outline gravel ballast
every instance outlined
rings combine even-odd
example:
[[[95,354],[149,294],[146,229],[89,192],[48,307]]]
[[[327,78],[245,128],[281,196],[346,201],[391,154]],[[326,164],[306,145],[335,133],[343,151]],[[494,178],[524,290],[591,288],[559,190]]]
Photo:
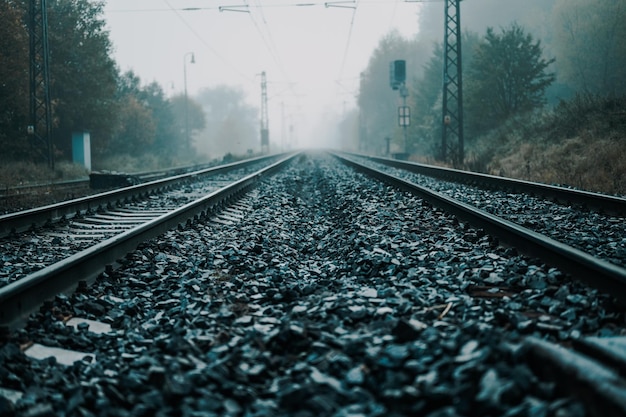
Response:
[[[621,267],[626,267],[626,218],[619,216],[606,214],[580,207],[553,202],[546,199],[525,194],[482,188],[465,184],[441,180],[376,163],[363,158],[357,158],[358,161],[365,164],[476,207],[529,229],[545,235]]]
[[[284,172],[266,180],[241,203],[250,206],[242,220],[228,224],[208,223],[169,233],[140,247],[125,259],[121,268],[104,275],[85,292],[57,298],[0,347],[0,387],[23,393],[14,404],[0,390],[0,415],[129,416],[429,416],[585,416],[585,408],[576,399],[561,395],[555,385],[538,380],[520,359],[519,342],[527,335],[563,342],[589,335],[625,335],[624,316],[607,297],[578,283],[571,283],[559,271],[498,246],[489,237],[410,196],[358,175],[328,156],[302,156]],[[85,359],[65,367],[53,359],[33,360],[20,351],[19,345],[28,342],[90,353]],[[67,327],[61,320],[73,315],[110,324],[113,330],[105,335],[90,332],[88,326]]]
[[[124,232],[127,228],[116,226],[113,219],[109,225],[100,223],[94,225],[89,222],[94,215],[105,214],[112,218],[117,216],[116,209],[132,210],[136,213],[155,211],[173,210],[193,201],[251,174],[270,163],[264,162],[251,167],[242,168],[229,173],[214,175],[181,185],[180,189],[170,190],[154,195],[144,196],[136,201],[117,203],[114,208],[108,209],[103,208],[38,228],[33,229],[15,236],[0,238],[0,288],[17,281],[47,266],[63,260],[102,241]]]

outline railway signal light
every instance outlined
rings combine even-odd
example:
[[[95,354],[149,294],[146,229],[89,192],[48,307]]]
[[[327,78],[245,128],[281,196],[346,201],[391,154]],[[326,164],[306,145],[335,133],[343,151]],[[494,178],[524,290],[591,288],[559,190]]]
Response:
[[[398,107],[398,125],[402,127],[405,127],[410,125],[410,107],[406,106],[402,106]]]
[[[406,86],[406,60],[395,60],[390,62],[390,70],[389,74],[390,80],[390,85],[393,90],[398,90],[403,101],[403,105],[398,108],[398,125],[403,128],[404,143],[402,155],[407,155],[407,146],[408,142],[407,135],[407,128],[410,124],[410,109],[407,105],[406,100],[408,96],[408,90]]]
[[[395,60],[390,63],[390,85],[393,90],[397,90],[405,83],[406,79],[406,60]]]

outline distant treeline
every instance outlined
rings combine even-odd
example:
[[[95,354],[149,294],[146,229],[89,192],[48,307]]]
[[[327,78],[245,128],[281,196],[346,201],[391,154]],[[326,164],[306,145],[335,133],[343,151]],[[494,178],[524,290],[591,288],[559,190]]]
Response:
[[[48,0],[48,31],[52,125],[52,135],[56,159],[69,160],[72,156],[71,143],[72,133],[76,131],[90,131],[92,155],[95,167],[102,167],[105,161],[148,157],[158,165],[166,166],[197,159],[197,139],[218,141],[217,133],[224,135],[235,135],[237,142],[245,145],[255,140],[256,112],[244,104],[242,91],[226,87],[204,91],[195,100],[179,95],[168,98],[160,85],[156,83],[142,85],[141,80],[132,72],[121,73],[112,56],[112,45],[103,16],[104,2],[87,0]],[[27,0],[0,0],[0,144],[2,161],[27,161],[40,160],[39,146],[28,134],[27,127],[31,122],[29,106],[29,46]],[[216,100],[229,102],[220,107],[231,111],[211,111]],[[238,127],[231,126],[232,113],[240,115]]]
[[[494,131],[521,117],[541,118],[563,102],[581,99],[596,103],[613,102],[626,94],[626,13],[626,2],[599,0],[530,0],[522,2],[504,2],[500,0],[473,0],[461,3],[463,30],[462,42],[466,159],[475,169],[490,170],[492,163],[491,158],[502,143],[489,143]],[[391,138],[391,152],[404,150],[404,134],[397,121],[397,108],[401,101],[397,92],[389,87],[389,62],[405,58],[407,65],[408,104],[411,108],[411,124],[408,130],[407,150],[415,159],[434,160],[441,155],[443,50],[442,42],[444,9],[441,3],[422,5],[419,25],[420,31],[416,39],[406,39],[396,33],[391,33],[381,40],[361,78],[357,110],[346,118],[340,127],[345,147],[371,153],[384,154],[387,150],[386,138]]]

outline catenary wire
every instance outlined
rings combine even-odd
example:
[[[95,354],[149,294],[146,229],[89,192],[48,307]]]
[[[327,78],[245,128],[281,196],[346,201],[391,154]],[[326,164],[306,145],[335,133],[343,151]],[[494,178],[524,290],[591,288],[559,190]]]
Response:
[[[173,8],[168,0],[164,0],[165,3],[169,8],[181,21],[203,45],[205,45],[209,51],[215,55],[219,59],[227,66],[230,68],[237,74],[248,81],[254,84],[254,79],[250,77],[242,72],[235,66],[227,60],[204,39],[193,27],[179,12],[179,10]]]

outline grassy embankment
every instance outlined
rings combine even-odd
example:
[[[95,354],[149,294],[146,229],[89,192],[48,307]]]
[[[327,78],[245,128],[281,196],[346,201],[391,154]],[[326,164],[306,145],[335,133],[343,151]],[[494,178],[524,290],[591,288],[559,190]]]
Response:
[[[617,195],[626,196],[626,98],[611,100],[580,96],[541,114],[517,118],[468,146],[468,168],[487,173],[551,184],[569,186],[585,190]]]
[[[5,161],[0,164],[0,188],[14,187],[23,185],[44,184],[60,181],[66,181],[85,178],[89,177],[89,171],[81,165],[71,163],[67,161],[57,161],[54,170],[50,170],[46,164],[22,161]],[[176,161],[165,163],[152,155],[147,155],[137,158],[123,155],[118,157],[96,161],[93,166],[93,171],[108,171],[130,173],[159,170],[203,163],[207,163],[207,161],[199,157],[193,160]]]
[[[467,168],[476,171],[551,184],[556,184],[603,193],[626,196],[626,97],[615,100],[610,100],[581,96],[543,113],[514,119],[487,135],[467,144]],[[58,163],[53,173],[46,166],[23,162],[5,162],[0,165],[0,188],[86,177],[89,173],[82,167],[65,162]],[[156,169],[158,164],[151,160],[136,161],[131,158],[117,158],[111,166],[95,168],[127,172]]]

